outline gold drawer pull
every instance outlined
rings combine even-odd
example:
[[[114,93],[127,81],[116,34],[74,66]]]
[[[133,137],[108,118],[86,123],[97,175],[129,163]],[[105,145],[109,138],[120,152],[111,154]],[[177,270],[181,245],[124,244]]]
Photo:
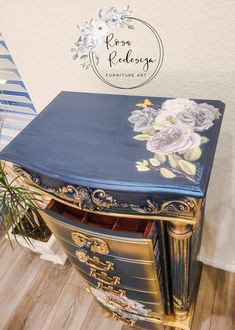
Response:
[[[116,320],[120,322],[125,325],[127,325],[131,327],[133,327],[135,323],[135,321],[133,320],[127,319],[129,318],[122,317],[116,313],[113,312],[112,317]]]
[[[120,284],[120,278],[116,276],[110,277],[104,272],[98,273],[97,272],[95,269],[91,268],[90,271],[90,276],[102,283],[109,285],[116,285]]]
[[[98,257],[94,256],[91,258],[86,252],[81,250],[77,250],[75,253],[75,254],[80,262],[84,263],[89,266],[97,270],[103,271],[107,271],[112,270],[114,269],[113,265],[114,265],[113,263],[108,261],[102,262]]]
[[[115,306],[120,309],[124,310],[125,311],[129,311],[130,307],[131,307],[130,304],[121,303],[118,299],[107,297],[106,302],[107,304],[111,304]]]
[[[111,286],[105,286],[103,283],[99,282],[98,281],[97,288],[99,290],[103,290],[105,292],[114,294],[118,296],[118,297],[122,297],[126,295],[126,292],[125,291],[120,289],[116,290]]]
[[[75,243],[77,245],[80,247],[84,247],[85,246],[89,248],[92,252],[100,254],[105,255],[109,253],[109,249],[107,243],[100,239],[93,237],[88,237],[85,235],[81,233],[75,231],[71,233],[71,237],[72,239]]]

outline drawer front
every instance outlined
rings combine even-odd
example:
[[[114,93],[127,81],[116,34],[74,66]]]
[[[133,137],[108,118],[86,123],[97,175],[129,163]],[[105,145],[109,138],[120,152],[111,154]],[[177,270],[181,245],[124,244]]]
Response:
[[[134,300],[129,299],[126,297],[120,297],[116,295],[111,292],[106,292],[101,289],[97,289],[91,286],[88,286],[88,291],[94,296],[97,301],[102,303],[103,304],[108,308],[112,310],[115,308],[117,310],[121,310],[140,315],[144,316],[160,318],[164,315],[162,307],[163,306],[159,303],[157,304],[153,304],[145,302]]]
[[[96,268],[99,270],[108,270],[109,274],[115,275],[126,276],[130,276],[134,278],[143,278],[154,279],[156,278],[155,274],[155,269],[156,267],[154,262],[146,262],[136,261],[132,259],[128,259],[115,257],[108,255],[103,255],[87,253],[84,252],[86,256],[90,256],[89,260],[86,261],[86,264]],[[73,244],[64,241],[61,237],[57,236],[58,241],[66,252],[68,254],[76,258],[80,269],[83,267],[84,262],[79,262],[82,258],[79,259],[79,252],[84,250]],[[92,260],[95,258],[100,261],[95,264]],[[111,263],[112,267],[109,267]]]
[[[157,284],[156,279],[144,279],[136,278],[132,277],[122,276],[119,274],[112,274],[109,272],[103,272],[95,269],[86,265],[86,264],[82,263],[76,258],[68,254],[68,256],[70,260],[76,268],[87,274],[92,277],[105,284],[108,284],[110,281],[110,285],[116,285],[121,288],[124,289],[130,289],[135,290],[155,292],[159,292],[159,289]],[[115,279],[117,279],[116,283],[115,284]],[[104,273],[104,275],[101,274]]]
[[[128,299],[146,302],[154,304],[162,304],[161,296],[160,292],[153,292],[139,291],[135,289],[124,288],[118,285],[107,285],[97,280],[75,267],[79,273],[85,280],[88,284],[96,288],[100,288],[104,291],[110,292],[114,292],[118,295],[122,295],[122,294],[128,298]]]
[[[100,254],[106,254],[111,256],[115,256],[139,260],[154,261],[152,243],[151,239],[138,238],[134,237],[128,233],[121,232],[114,232],[110,230],[105,230],[78,222],[73,221],[69,221],[61,215],[51,210],[45,210],[40,212],[48,226],[55,235],[61,237],[65,240],[72,243],[77,242],[80,244],[82,240],[85,245],[90,247],[90,251],[94,250],[94,247],[98,247],[98,249],[102,250]],[[82,238],[80,239],[80,234],[82,234]]]

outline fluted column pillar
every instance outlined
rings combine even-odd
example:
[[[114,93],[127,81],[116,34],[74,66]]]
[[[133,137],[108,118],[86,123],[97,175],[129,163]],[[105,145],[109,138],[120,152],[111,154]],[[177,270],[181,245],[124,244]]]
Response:
[[[190,252],[190,244],[192,232],[191,226],[185,223],[178,221],[173,221],[168,223],[167,228],[169,240],[170,266],[170,274],[172,289],[173,302],[173,306],[175,317],[179,320],[183,320],[187,318],[189,310],[190,305],[189,298],[189,274]]]

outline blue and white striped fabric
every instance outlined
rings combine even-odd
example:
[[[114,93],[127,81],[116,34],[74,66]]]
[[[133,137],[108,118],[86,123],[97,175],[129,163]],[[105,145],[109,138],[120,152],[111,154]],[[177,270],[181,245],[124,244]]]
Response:
[[[9,53],[8,49],[5,42],[3,40],[1,33],[0,34],[0,124],[1,128],[0,145],[0,150],[4,147],[27,125],[37,114],[29,95],[17,69],[16,68],[12,58]]]

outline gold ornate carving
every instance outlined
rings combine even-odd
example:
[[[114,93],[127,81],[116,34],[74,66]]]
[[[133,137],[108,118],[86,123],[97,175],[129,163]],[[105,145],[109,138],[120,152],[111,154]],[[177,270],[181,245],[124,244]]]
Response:
[[[131,306],[131,305],[120,301],[120,299],[115,299],[114,297],[110,298],[112,297],[107,297],[106,299],[106,303],[108,304],[112,303],[111,304],[114,306],[119,309],[121,309],[125,311],[129,311]]]
[[[56,189],[48,187],[41,183],[40,177],[32,177],[29,173],[20,167],[15,165],[14,167],[15,171],[25,179],[27,183],[35,185],[46,192],[74,204],[77,204],[79,208],[83,209],[102,211],[100,210],[111,209],[120,210],[125,209],[128,211],[135,211],[136,213],[156,215],[159,214],[177,214],[184,215],[196,213],[198,206],[195,198],[186,198],[157,202],[147,198],[145,205],[137,205],[130,203],[123,203],[119,202],[109,193],[100,189],[92,189],[80,186],[67,185]]]
[[[77,245],[80,247],[84,247],[85,246],[91,250],[92,252],[100,254],[105,255],[109,253],[109,249],[107,243],[100,239],[93,237],[88,237],[78,232],[75,231],[71,233],[71,237],[72,239],[75,243]]]
[[[114,294],[118,296],[119,297],[121,297],[126,296],[126,292],[125,291],[120,289],[116,290],[112,287],[114,286],[109,285],[107,286],[103,284],[105,283],[98,282],[97,285],[97,289],[99,290],[103,290],[105,292]]]
[[[98,273],[96,270],[96,269],[91,268],[90,271],[90,276],[97,280],[98,281],[104,284],[111,286],[115,286],[119,284],[120,284],[120,277],[116,276],[110,277],[104,272]]]
[[[108,261],[104,262],[101,262],[99,258],[95,256],[94,256],[91,258],[86,252],[82,250],[79,250],[75,252],[75,254],[80,262],[84,263],[89,266],[97,270],[103,271],[107,271],[112,270],[114,269],[113,265],[114,265],[113,263]]]
[[[135,325],[136,321],[123,317],[118,314],[114,312],[113,311],[112,317],[116,320],[120,322],[125,325],[130,326],[128,327],[133,327]]]

